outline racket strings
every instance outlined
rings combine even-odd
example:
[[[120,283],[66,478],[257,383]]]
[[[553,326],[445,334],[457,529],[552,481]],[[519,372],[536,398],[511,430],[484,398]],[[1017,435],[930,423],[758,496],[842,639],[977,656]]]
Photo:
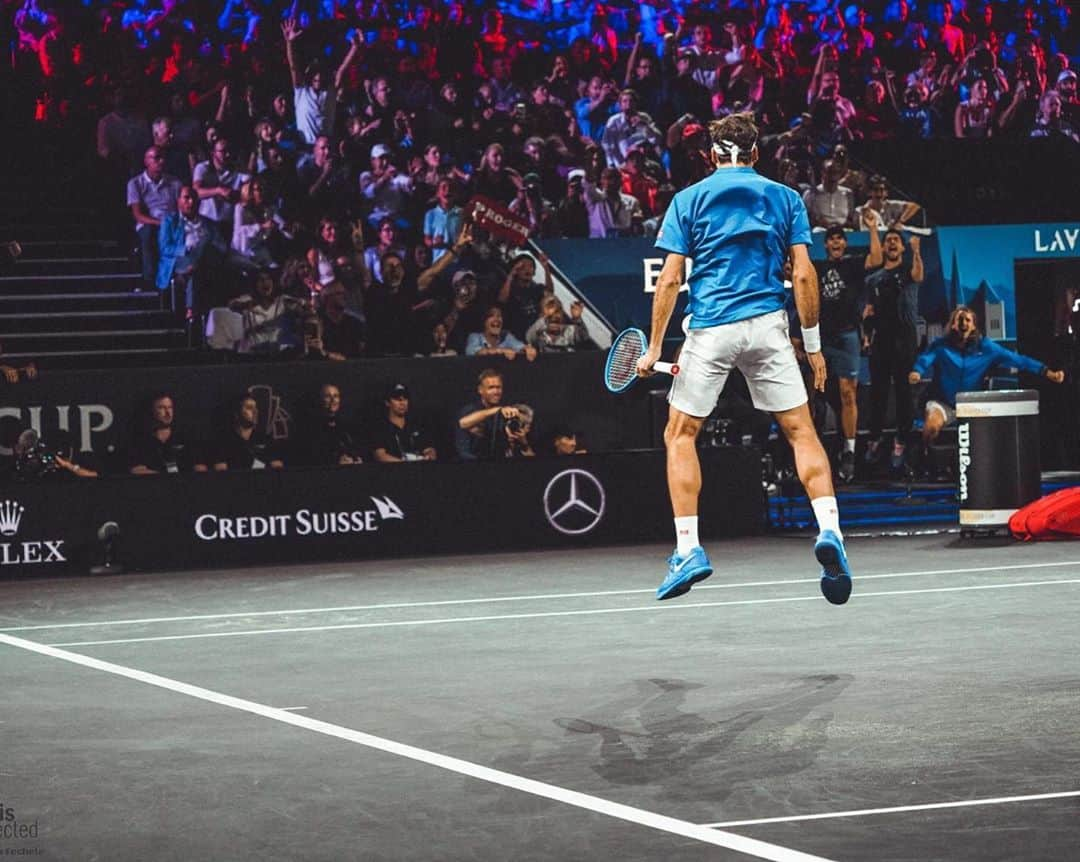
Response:
[[[641,343],[636,339],[625,338],[621,340],[611,348],[609,371],[610,382],[615,386],[621,386],[636,377],[637,371],[637,362],[643,354]]]

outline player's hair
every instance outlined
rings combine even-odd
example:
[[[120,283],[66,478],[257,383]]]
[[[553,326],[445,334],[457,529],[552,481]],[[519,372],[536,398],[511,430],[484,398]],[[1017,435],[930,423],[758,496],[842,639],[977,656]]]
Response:
[[[482,385],[484,381],[490,378],[497,378],[501,380],[503,379],[502,373],[493,368],[489,367],[482,370],[477,377],[477,384]]]
[[[886,230],[882,238],[883,240],[890,235],[896,235],[900,240],[902,245],[906,246],[905,238],[903,233],[900,229],[896,228],[891,228]]]
[[[751,152],[757,142],[758,132],[752,113],[745,112],[728,115],[722,119],[710,122],[708,127],[713,149],[721,159],[730,160],[734,163],[751,164]]]

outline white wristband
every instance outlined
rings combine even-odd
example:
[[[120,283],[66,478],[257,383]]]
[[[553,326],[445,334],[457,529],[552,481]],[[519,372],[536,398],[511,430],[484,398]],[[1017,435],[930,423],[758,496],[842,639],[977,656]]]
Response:
[[[802,327],[802,334],[803,346],[806,353],[817,353],[821,351],[821,343],[819,325],[815,325],[811,327]]]

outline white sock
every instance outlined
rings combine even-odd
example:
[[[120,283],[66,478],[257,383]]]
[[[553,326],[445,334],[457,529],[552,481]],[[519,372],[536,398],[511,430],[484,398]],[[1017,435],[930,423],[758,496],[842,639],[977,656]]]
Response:
[[[855,448],[856,442],[855,438],[845,438],[844,443],[844,451],[847,453],[855,453]]]
[[[679,556],[685,556],[694,548],[699,545],[698,532],[698,516],[685,516],[674,518],[677,541],[677,547],[676,551]]]
[[[837,501],[834,496],[822,497],[812,499],[811,503],[820,531],[831,530],[842,540],[842,535],[839,524],[839,517]]]

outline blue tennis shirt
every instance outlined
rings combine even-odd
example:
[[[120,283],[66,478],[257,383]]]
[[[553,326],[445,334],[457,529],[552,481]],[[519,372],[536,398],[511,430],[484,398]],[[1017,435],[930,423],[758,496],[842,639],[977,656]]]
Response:
[[[689,282],[691,328],[697,329],[735,322],[784,308],[783,267],[792,245],[812,243],[807,211],[797,191],[762,177],[750,166],[717,169],[711,176],[677,193],[668,208],[655,244],[658,249],[691,257],[694,262]]]

